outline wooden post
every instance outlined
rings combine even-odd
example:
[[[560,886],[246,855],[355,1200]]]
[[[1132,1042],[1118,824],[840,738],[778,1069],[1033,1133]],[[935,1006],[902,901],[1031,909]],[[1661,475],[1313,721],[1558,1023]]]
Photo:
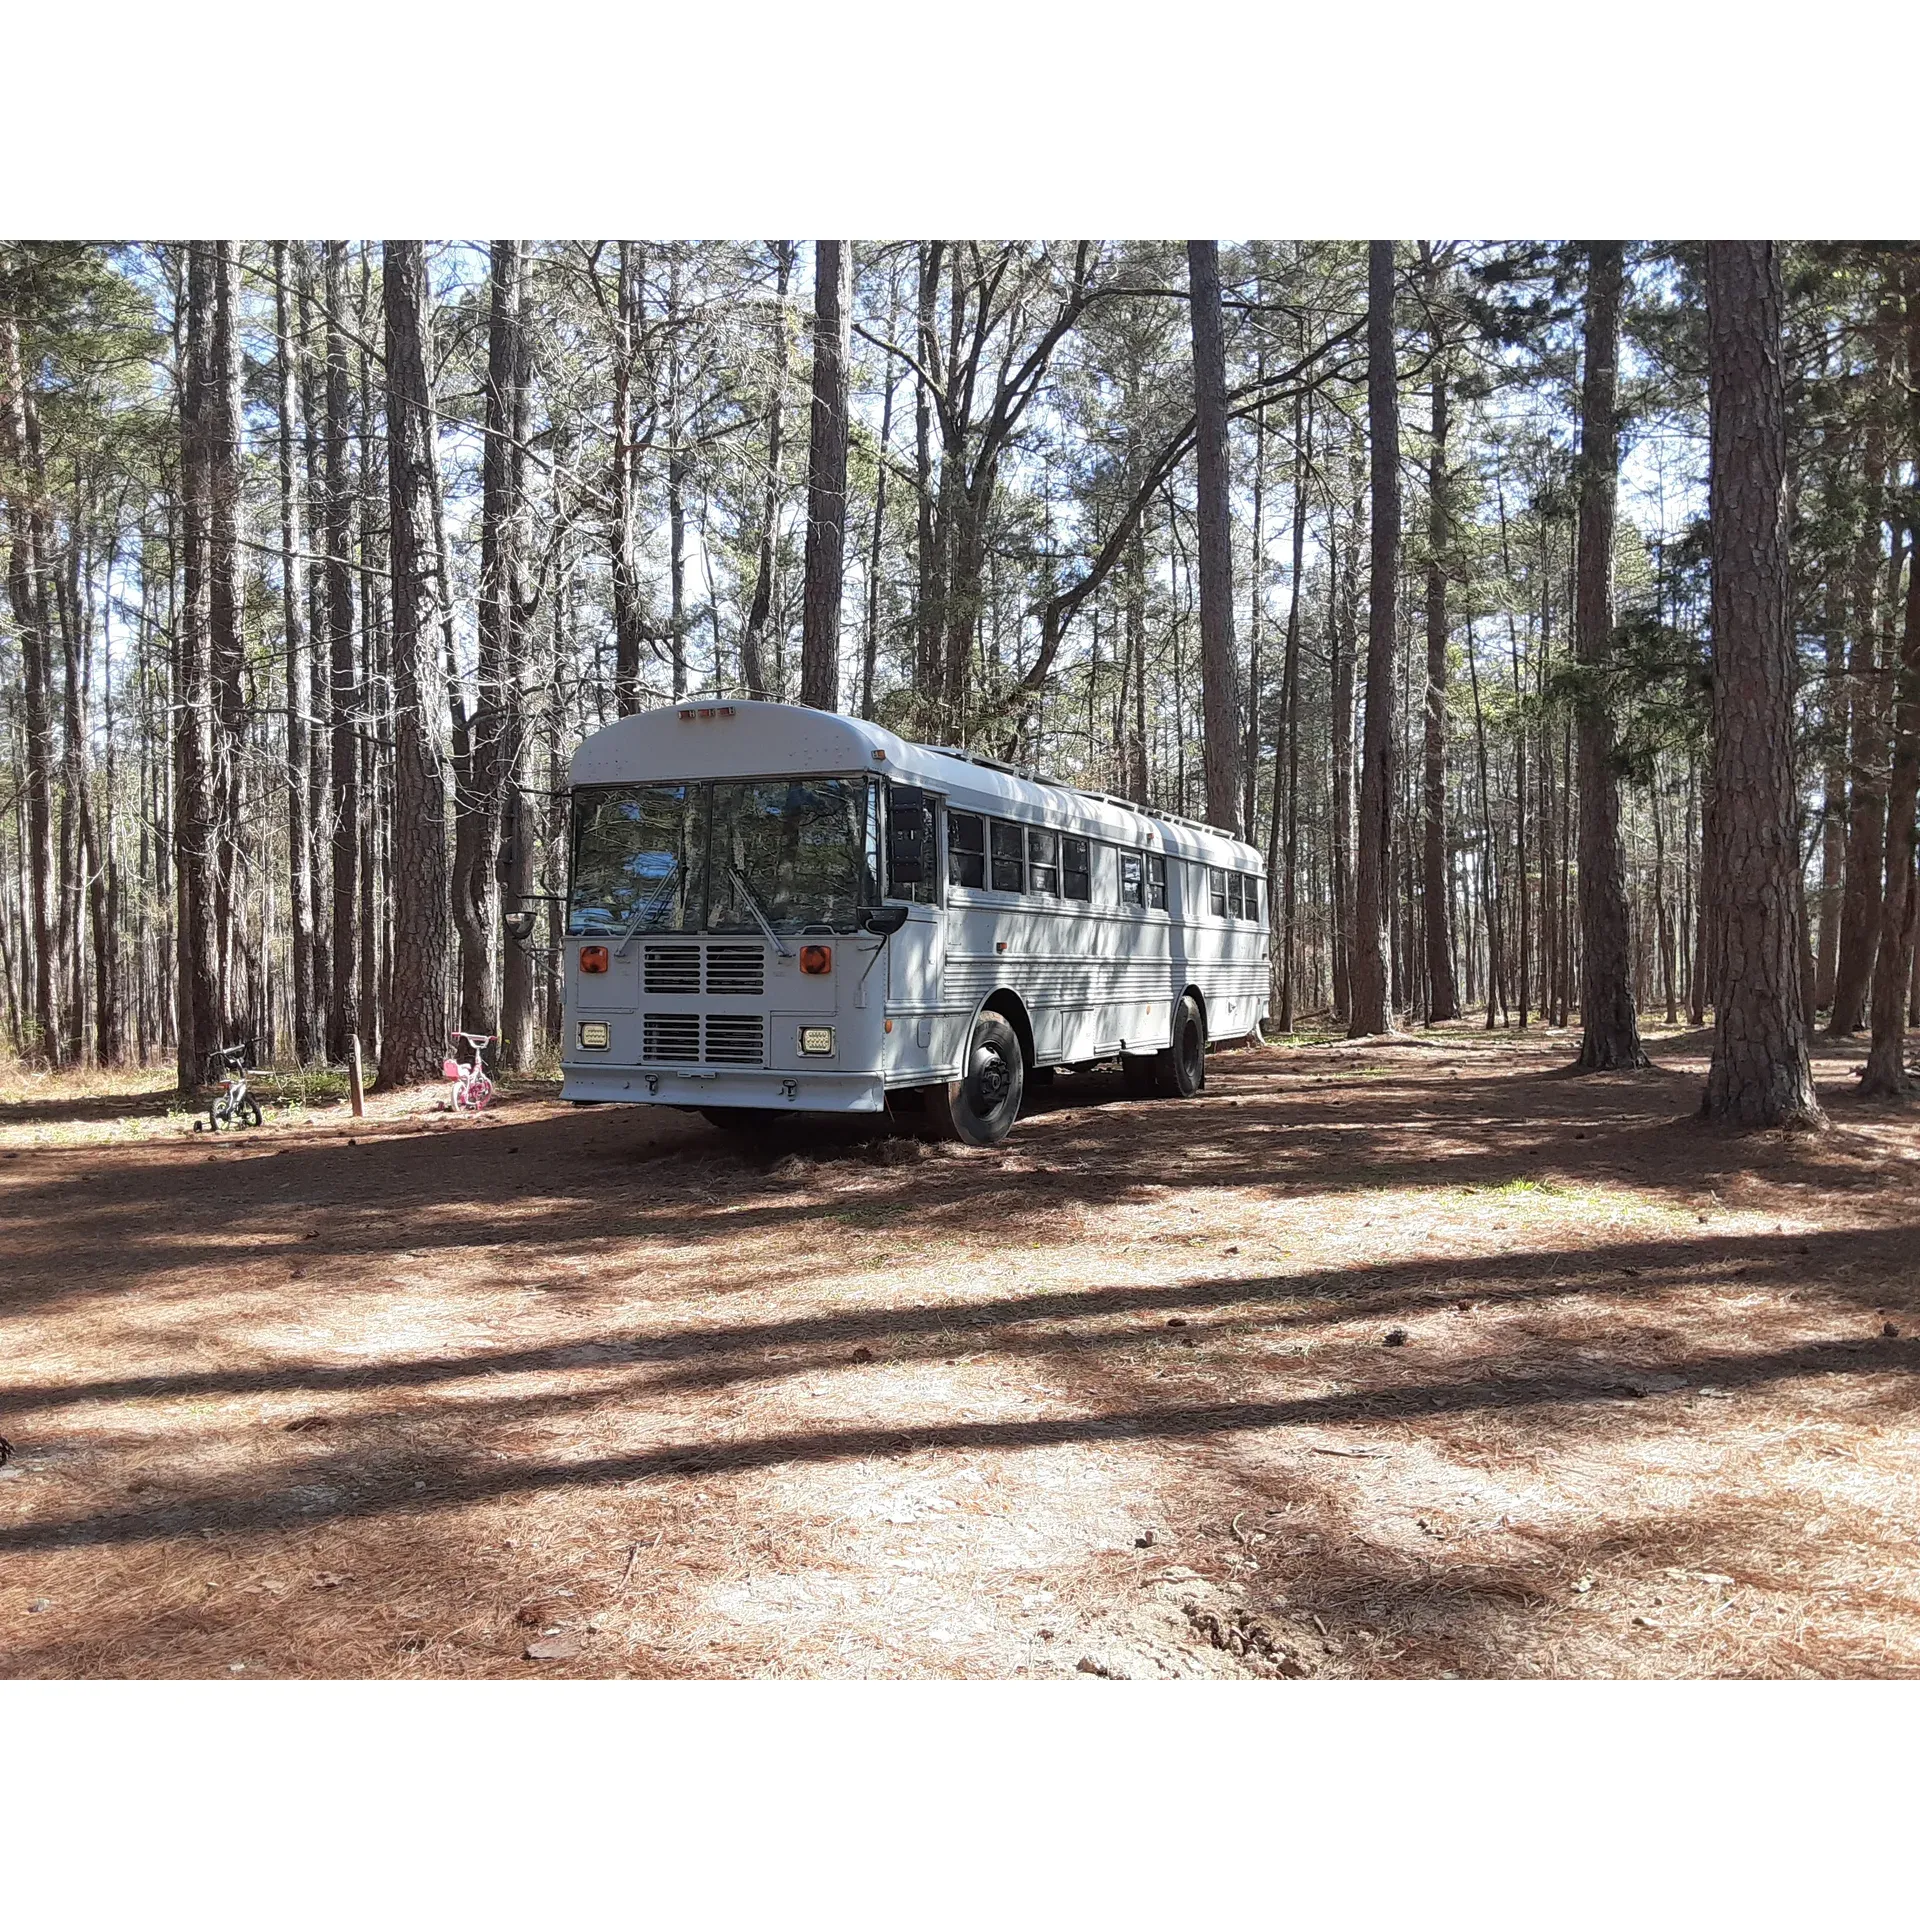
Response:
[[[356,1031],[348,1036],[348,1072],[351,1109],[353,1117],[360,1119],[365,1117],[365,1103],[362,1062],[359,1037]]]

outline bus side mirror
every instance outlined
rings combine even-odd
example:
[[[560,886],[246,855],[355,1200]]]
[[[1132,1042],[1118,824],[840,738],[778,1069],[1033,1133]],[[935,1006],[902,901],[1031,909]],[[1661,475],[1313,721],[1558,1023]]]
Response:
[[[908,922],[909,910],[905,905],[889,905],[862,909],[858,916],[858,923],[862,931],[886,938],[897,932]]]
[[[913,788],[894,787],[890,795],[888,845],[889,888],[923,884],[929,878],[929,843],[933,816],[925,794]]]
[[[524,944],[532,937],[536,923],[536,913],[530,909],[504,914],[503,919],[505,930],[517,943]]]

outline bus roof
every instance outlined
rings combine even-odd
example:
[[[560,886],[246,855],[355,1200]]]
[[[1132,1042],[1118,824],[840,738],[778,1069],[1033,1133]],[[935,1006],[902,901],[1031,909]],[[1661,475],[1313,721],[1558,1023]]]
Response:
[[[744,700],[693,700],[625,717],[587,738],[574,752],[570,775],[575,786],[810,773],[880,772],[940,791],[956,806],[978,808],[1034,824],[1098,834],[1103,838],[1245,870],[1264,868],[1256,849],[1233,834],[1207,824],[1032,774],[964,750],[911,743],[875,723],[808,707]]]

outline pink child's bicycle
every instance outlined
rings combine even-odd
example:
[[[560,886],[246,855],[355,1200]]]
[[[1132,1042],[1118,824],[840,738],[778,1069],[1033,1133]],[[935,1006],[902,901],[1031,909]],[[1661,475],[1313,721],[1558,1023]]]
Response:
[[[497,1041],[497,1036],[456,1031],[452,1035],[454,1054],[443,1061],[443,1077],[452,1083],[451,1102],[453,1111],[476,1113],[484,1110],[490,1103],[495,1087],[485,1068],[484,1049]],[[473,1056],[470,1062],[458,1059],[460,1041],[466,1042]]]

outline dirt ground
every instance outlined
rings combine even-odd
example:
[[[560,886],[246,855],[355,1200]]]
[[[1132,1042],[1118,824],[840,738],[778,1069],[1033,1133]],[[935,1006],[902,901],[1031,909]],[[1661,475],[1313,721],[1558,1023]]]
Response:
[[[1467,1026],[1390,1042],[1291,1044],[1216,1056],[1198,1103],[1127,1103],[1110,1071],[1037,1091],[1006,1152],[980,1153],[799,1119],[748,1149],[690,1117],[564,1105],[530,1082],[477,1121],[434,1113],[438,1089],[380,1102],[362,1123],[335,1107],[273,1109],[258,1132],[197,1138],[153,1077],[0,1087],[0,1639],[0,1676],[1878,1676],[1920,1673],[1920,1116],[1853,1098],[1858,1046],[1823,1050],[1819,1080],[1835,1125],[1819,1137],[1726,1138],[1696,1122],[1705,1036],[1657,1032],[1646,1073],[1570,1078],[1567,1036],[1486,1036]]]

